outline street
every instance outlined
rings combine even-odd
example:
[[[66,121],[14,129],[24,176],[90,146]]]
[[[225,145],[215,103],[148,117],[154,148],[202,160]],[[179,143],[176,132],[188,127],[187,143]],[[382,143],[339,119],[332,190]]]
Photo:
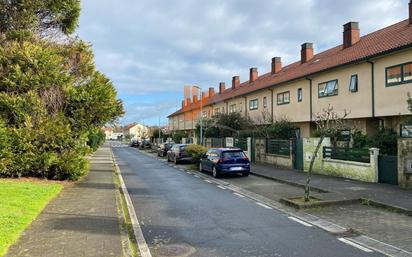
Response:
[[[339,240],[339,238],[307,224],[301,223],[286,215],[263,204],[234,193],[226,188],[187,173],[149,157],[130,147],[112,147],[113,151],[132,201],[144,236],[153,256],[307,256],[383,256],[378,253],[357,248]]]

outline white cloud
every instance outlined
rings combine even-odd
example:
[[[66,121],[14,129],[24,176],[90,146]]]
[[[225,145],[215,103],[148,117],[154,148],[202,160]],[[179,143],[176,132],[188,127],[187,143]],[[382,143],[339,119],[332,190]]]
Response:
[[[211,0],[207,1],[189,0],[176,0],[172,1],[158,0],[125,0],[120,2],[111,0],[84,0],[82,4],[82,12],[79,35],[94,45],[97,67],[110,76],[117,87],[120,94],[139,98],[144,95],[151,103],[133,110],[132,100],[126,99],[128,113],[126,119],[137,118],[136,112],[150,113],[148,108],[157,104],[157,94],[170,92],[169,110],[175,108],[175,102],[179,102],[183,84],[197,84],[205,87],[217,85],[220,80],[230,83],[232,75],[240,75],[242,81],[247,80],[249,67],[258,67],[261,74],[269,70],[271,57],[281,56],[285,64],[298,60],[300,53],[300,44],[304,42],[314,42],[316,51],[321,51],[341,43],[342,37],[342,25],[349,21],[359,21],[362,35],[407,18],[407,0],[348,0],[340,1],[318,0],[302,0],[298,1],[282,0]]]

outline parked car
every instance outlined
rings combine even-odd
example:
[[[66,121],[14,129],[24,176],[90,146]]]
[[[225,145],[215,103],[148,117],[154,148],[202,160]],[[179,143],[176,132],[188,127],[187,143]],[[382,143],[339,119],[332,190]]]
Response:
[[[152,143],[148,140],[142,140],[140,144],[140,148],[142,149],[146,148],[150,148],[152,147]]]
[[[161,144],[157,150],[157,154],[160,158],[161,157],[167,156],[167,152],[171,149],[174,144],[175,143],[164,143],[162,144]]]
[[[250,163],[248,158],[245,153],[241,149],[237,148],[213,148],[208,150],[206,154],[201,158],[199,166],[199,171],[205,171],[212,172],[214,178],[216,178],[224,174],[236,174],[240,173],[244,176],[248,176],[250,172]]]
[[[186,153],[185,149],[187,145],[188,144],[174,144],[171,148],[167,153],[167,159],[169,162],[173,162],[176,164],[177,164],[183,161],[191,162],[192,161],[192,157]]]
[[[136,139],[131,139],[130,143],[130,147],[139,147],[139,143],[140,144],[138,140]]]

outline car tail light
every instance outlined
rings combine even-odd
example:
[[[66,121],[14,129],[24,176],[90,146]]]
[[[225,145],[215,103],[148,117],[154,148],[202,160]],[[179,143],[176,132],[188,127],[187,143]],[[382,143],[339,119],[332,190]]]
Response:
[[[248,161],[249,161],[248,157],[244,156],[246,157],[243,157],[243,160]]]

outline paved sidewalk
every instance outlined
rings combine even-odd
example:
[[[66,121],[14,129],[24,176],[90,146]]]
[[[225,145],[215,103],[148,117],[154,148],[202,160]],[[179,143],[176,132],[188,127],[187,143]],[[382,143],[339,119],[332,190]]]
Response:
[[[42,212],[16,243],[10,247],[6,257],[81,257],[94,257],[123,256],[122,239],[117,211],[116,190],[113,180],[113,165],[109,146],[103,146],[91,157],[91,169],[88,175],[84,180],[64,189],[59,196],[50,203]]]
[[[329,197],[333,199],[356,199],[365,198],[378,203],[397,208],[400,208],[408,212],[412,216],[412,191],[402,189],[397,186],[384,184],[360,182],[342,178],[313,174],[312,177],[311,186],[331,192],[327,194],[322,194],[326,197]],[[281,169],[271,165],[261,164],[252,164],[252,172],[258,175],[273,179],[279,181],[294,184],[305,185],[307,174],[302,171]]]

